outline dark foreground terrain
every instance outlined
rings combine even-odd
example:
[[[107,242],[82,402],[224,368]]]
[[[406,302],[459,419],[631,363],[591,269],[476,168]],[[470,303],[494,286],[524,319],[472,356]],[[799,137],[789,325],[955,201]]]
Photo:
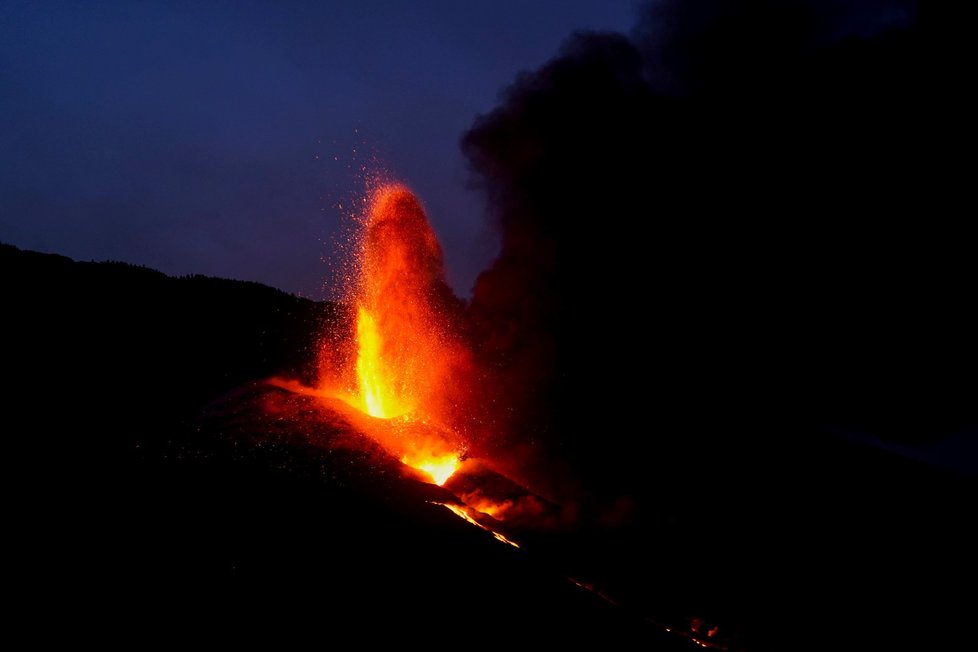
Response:
[[[363,642],[398,640],[441,647],[546,645],[626,649],[690,649],[694,643],[665,633],[655,622],[687,630],[694,617],[719,627],[716,640],[731,649],[897,649],[909,641],[933,650],[968,644],[974,616],[959,599],[975,585],[974,477],[810,426],[781,422],[782,438],[771,424],[711,415],[712,428],[664,429],[652,412],[632,419],[636,432],[655,432],[657,443],[621,453],[647,457],[647,463],[630,462],[616,518],[583,520],[563,529],[521,532],[522,551],[504,545],[431,501],[451,501],[450,493],[406,476],[401,465],[363,437],[339,411],[258,381],[276,374],[311,380],[318,335],[343,321],[342,311],[252,284],[197,277],[176,279],[129,265],[85,263],[3,247],[0,252],[3,295],[5,455],[8,471],[7,584],[19,621],[39,639],[88,636],[139,643],[203,629],[222,639],[270,633],[279,641],[305,636],[324,642],[353,634]]]
[[[593,642],[622,646],[637,640],[665,649],[685,649],[682,642],[570,582],[557,568],[505,545],[429,500],[452,501],[451,494],[405,475],[403,466],[350,426],[343,417],[312,400],[256,381],[279,372],[309,380],[319,333],[340,318],[335,309],[252,284],[197,277],[176,279],[132,265],[85,263],[3,247],[0,270],[4,278],[7,461],[13,465],[9,571],[19,614],[40,639],[83,634],[128,641],[134,629],[142,641],[201,631],[232,638],[271,633],[276,640],[359,640],[364,644],[395,640],[442,646],[470,637],[481,645],[518,638],[543,643]]]

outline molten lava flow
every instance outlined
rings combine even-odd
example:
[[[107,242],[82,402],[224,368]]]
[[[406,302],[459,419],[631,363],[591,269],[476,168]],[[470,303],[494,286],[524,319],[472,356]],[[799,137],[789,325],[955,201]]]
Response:
[[[516,548],[520,548],[520,545],[502,534],[479,522],[469,511],[471,509],[464,506],[435,502],[445,507],[464,520],[473,525],[492,534],[495,539]]]
[[[359,268],[350,298],[355,308],[356,322],[355,383],[350,383],[355,389],[338,394],[340,398],[372,417],[395,422],[386,427],[375,423],[366,430],[406,464],[430,475],[435,483],[441,485],[458,469],[464,445],[450,427],[448,389],[455,383],[460,362],[465,359],[465,351],[451,336],[449,309],[453,298],[444,278],[441,249],[418,200],[403,186],[392,184],[379,187],[372,195],[363,225],[358,260]]]

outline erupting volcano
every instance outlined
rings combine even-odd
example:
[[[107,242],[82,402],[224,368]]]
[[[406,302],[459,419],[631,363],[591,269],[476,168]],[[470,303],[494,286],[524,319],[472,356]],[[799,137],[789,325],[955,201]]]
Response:
[[[406,188],[397,184],[382,185],[371,192],[358,243],[357,268],[348,298],[355,315],[355,348],[344,356],[338,369],[324,364],[323,389],[374,419],[364,423],[364,429],[402,462],[429,475],[440,486],[459,468],[468,447],[452,426],[460,407],[449,388],[464,382],[468,355],[452,331],[450,315],[455,300],[445,281],[441,248],[418,199]],[[337,370],[342,381],[337,391]]]
[[[349,464],[332,471],[354,483],[362,473],[364,492],[379,491],[389,500],[396,494],[407,494],[406,510],[440,508],[489,535],[513,553],[538,555],[547,549],[548,534],[566,529],[574,522],[576,506],[560,494],[541,495],[529,487],[535,476],[526,476],[498,442],[503,440],[487,418],[479,396],[492,394],[491,375],[475,358],[470,316],[446,283],[441,248],[419,200],[403,185],[392,183],[378,186],[368,195],[353,244],[355,254],[341,318],[322,335],[319,386],[313,390],[294,381],[272,381],[275,388],[255,387],[245,404],[261,401],[258,418],[273,421],[260,441],[286,440],[311,449],[313,455],[348,456]],[[601,603],[600,610],[617,605],[594,582],[558,576],[560,594],[569,586],[583,587],[593,596],[572,598]],[[438,523],[438,512],[423,512]],[[724,647],[692,639],[704,647]]]

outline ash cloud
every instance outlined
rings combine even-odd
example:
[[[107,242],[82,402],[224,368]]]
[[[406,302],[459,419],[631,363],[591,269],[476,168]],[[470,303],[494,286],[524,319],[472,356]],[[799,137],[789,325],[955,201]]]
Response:
[[[908,439],[941,436],[972,423],[967,396],[976,390],[957,381],[978,359],[970,332],[977,326],[965,307],[965,237],[954,217],[962,174],[941,154],[942,140],[953,139],[965,115],[954,97],[954,59],[943,45],[953,22],[941,6],[878,0],[830,3],[706,0],[646,3],[632,34],[580,33],[570,37],[553,60],[516,78],[494,110],[479,117],[461,141],[476,182],[485,192],[501,236],[500,255],[476,282],[469,311],[479,359],[490,377],[491,426],[561,458],[583,462],[603,479],[651,475],[676,445],[725,451],[724,433],[772,433],[788,423],[804,427],[848,423],[884,436]]]

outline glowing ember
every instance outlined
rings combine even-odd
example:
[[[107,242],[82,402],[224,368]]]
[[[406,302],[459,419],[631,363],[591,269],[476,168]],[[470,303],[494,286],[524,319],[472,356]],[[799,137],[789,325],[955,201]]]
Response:
[[[448,389],[458,382],[456,368],[465,353],[449,334],[446,306],[450,293],[444,279],[441,250],[418,199],[405,187],[391,183],[374,191],[364,220],[358,259],[359,269],[350,299],[356,310],[356,326],[355,389],[338,393],[338,397],[374,418],[397,421],[391,428],[369,425],[369,433],[405,463],[429,475],[438,486],[442,484],[458,469],[463,442],[446,424],[450,419],[445,406],[450,404]]]

